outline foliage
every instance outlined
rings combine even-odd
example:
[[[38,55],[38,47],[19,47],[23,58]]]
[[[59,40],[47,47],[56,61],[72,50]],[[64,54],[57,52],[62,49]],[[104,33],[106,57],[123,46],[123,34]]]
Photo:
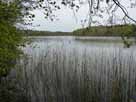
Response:
[[[15,26],[15,24],[19,21],[21,21],[21,8],[19,4],[18,0],[15,0],[11,2],[5,1],[0,1],[0,102],[25,102],[27,101],[24,92],[18,85],[15,81],[17,80],[9,77],[10,74],[12,69],[14,68],[17,60],[20,56],[21,52],[22,53],[19,47],[22,43],[23,39],[22,36],[18,30]]]
[[[29,30],[26,30],[22,31],[25,36],[72,36],[73,35],[72,32],[55,32],[47,31],[43,31]]]
[[[0,1],[0,23],[2,23],[6,22],[10,24],[13,24],[17,22],[21,16],[20,17],[21,13],[21,6],[19,6],[19,2],[16,0],[12,1],[14,2],[5,2],[7,1],[4,2]]]
[[[136,26],[134,25],[116,25],[114,26],[98,26],[87,28],[75,30],[73,33],[74,33],[74,35],[90,36],[122,36],[122,35],[130,37],[128,36],[135,36],[136,32],[135,30]]]
[[[74,12],[74,13],[79,11],[80,7],[81,9],[83,5],[84,5],[88,6],[86,10],[88,13],[87,18],[85,18],[85,21],[88,21],[89,26],[91,26],[91,25],[94,21],[93,21],[93,17],[97,17],[104,18],[103,15],[105,11],[109,16],[109,23],[112,24],[113,18],[118,16],[114,13],[119,9],[124,13],[122,20],[125,22],[130,21],[128,22],[136,23],[136,20],[135,20],[129,16],[127,9],[123,4],[123,2],[119,0],[59,0],[61,1],[55,0],[21,0],[25,2],[23,3],[28,5],[23,7],[26,8],[28,16],[26,17],[31,18],[36,16],[34,15],[33,15],[29,12],[30,10],[41,9],[43,13],[45,18],[48,19],[48,18],[52,21],[54,20],[56,16],[54,12],[60,9],[64,7],[62,6],[65,6],[73,10]],[[135,1],[136,0],[126,0],[127,5],[128,3],[130,8],[134,8],[136,6]],[[99,22],[99,20],[97,20],[94,22]]]
[[[3,24],[0,24],[0,77],[4,76],[2,75],[6,76],[10,71],[12,67],[13,68],[16,62],[16,58],[19,57],[20,53],[20,49],[19,51],[18,47],[21,42],[21,38],[22,39],[20,34],[17,33],[16,28],[6,24],[1,23]]]
[[[2,76],[6,76],[10,71],[12,67],[13,68],[16,62],[16,58],[19,57],[20,51],[19,52],[18,46],[20,45],[22,38],[20,34],[18,32],[15,26],[14,26],[17,21],[18,20],[19,20],[21,12],[18,6],[18,2],[14,1],[10,3],[6,2],[4,2],[0,1],[0,79]]]
[[[8,77],[8,78],[1,80],[0,89],[0,102],[29,102],[27,98],[23,89],[19,86],[17,81],[16,78],[14,78]]]
[[[25,36],[27,35],[28,36],[121,36],[123,35],[128,37],[133,36],[135,36],[136,32],[136,26],[134,25],[116,25],[114,26],[96,26],[88,28],[80,29],[78,29],[72,32],[57,32],[43,31],[27,30],[22,31]]]

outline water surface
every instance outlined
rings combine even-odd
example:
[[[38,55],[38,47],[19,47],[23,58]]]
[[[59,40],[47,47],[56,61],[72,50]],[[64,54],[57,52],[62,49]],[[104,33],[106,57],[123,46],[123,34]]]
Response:
[[[22,68],[22,86],[25,86],[26,91],[28,96],[32,102],[126,102],[133,101],[135,97],[136,87],[136,54],[135,50],[136,50],[135,44],[129,48],[124,48],[123,44],[120,38],[104,37],[96,38],[98,37],[70,37],[72,36],[67,37],[57,36],[58,37],[52,36],[54,37],[40,37],[36,38],[36,37],[32,38],[32,43],[26,46],[23,50],[28,56],[20,61],[20,64]]]

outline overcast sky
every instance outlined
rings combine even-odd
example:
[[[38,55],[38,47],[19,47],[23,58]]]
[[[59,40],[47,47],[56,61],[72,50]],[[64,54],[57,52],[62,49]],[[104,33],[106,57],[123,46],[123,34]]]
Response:
[[[34,12],[36,15],[35,19],[33,23],[33,26],[30,26],[27,28],[36,30],[53,31],[62,31],[69,32],[82,27],[81,22],[81,20],[86,19],[88,14],[88,4],[84,4],[86,5],[82,6],[76,14],[76,16],[74,16],[74,14],[72,10],[66,7],[62,7],[61,10],[56,11],[55,14],[57,16],[58,20],[53,21],[53,22],[44,18],[44,14],[39,10],[37,10]],[[126,8],[128,8],[129,15],[136,20],[136,8],[130,9],[129,7],[129,3],[127,1],[129,0],[123,0],[123,6],[124,4]],[[97,19],[98,22],[99,20],[101,24],[106,24],[107,22],[107,20],[109,16],[108,14],[107,16],[105,12],[103,15],[103,18],[98,18],[98,17],[94,19]],[[119,8],[118,10],[115,14],[117,17],[114,19],[121,19],[123,14]],[[103,8],[105,5],[106,4],[103,4]],[[117,21],[116,23],[118,23]],[[86,24],[87,26],[87,23]],[[39,25],[41,26],[38,26]]]

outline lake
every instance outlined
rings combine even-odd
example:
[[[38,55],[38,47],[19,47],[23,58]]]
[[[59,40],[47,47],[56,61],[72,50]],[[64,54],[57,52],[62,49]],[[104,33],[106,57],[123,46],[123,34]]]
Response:
[[[121,38],[117,37],[76,37],[68,36],[70,37],[56,36],[44,37],[35,37],[31,38],[31,44],[27,45],[23,50],[27,56],[21,59],[18,63],[17,67],[22,67],[19,70],[20,74],[19,75],[21,79],[21,85],[25,90],[31,102],[127,102],[131,102],[135,101],[136,95],[136,46],[134,45],[129,48],[124,48]]]

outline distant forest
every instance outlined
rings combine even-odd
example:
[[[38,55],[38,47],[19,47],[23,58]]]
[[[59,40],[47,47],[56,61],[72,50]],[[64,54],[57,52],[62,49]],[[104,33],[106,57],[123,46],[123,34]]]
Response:
[[[29,30],[23,30],[23,34],[26,36],[72,36],[74,34],[71,32],[55,32],[47,31],[43,31]]]
[[[72,32],[57,32],[43,31],[27,30],[25,30],[23,31],[25,35],[30,36],[135,36],[136,34],[136,25],[130,25],[126,24],[128,25],[122,25],[106,26],[95,26],[84,28],[79,29],[75,30]]]

